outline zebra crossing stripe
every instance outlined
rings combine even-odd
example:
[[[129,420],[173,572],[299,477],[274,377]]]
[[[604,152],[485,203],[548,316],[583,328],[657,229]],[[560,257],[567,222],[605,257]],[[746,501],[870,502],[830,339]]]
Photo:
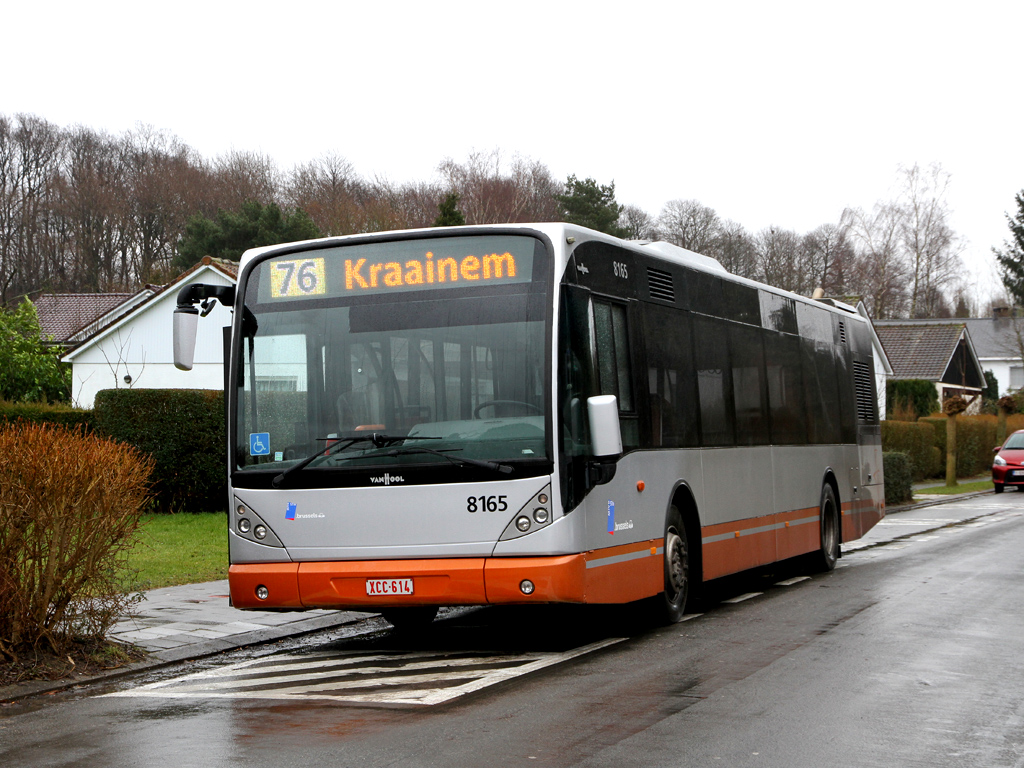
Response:
[[[622,642],[626,638],[611,638],[559,653],[530,653],[493,655],[477,652],[411,652],[377,653],[329,652],[265,657],[106,694],[112,697],[145,697],[186,698],[197,697],[296,700],[319,699],[342,703],[432,705],[443,703],[467,694]]]

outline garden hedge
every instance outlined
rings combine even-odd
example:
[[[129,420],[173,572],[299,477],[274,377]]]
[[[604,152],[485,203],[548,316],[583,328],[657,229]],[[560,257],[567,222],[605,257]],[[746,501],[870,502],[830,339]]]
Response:
[[[899,421],[882,421],[881,429],[883,452],[901,452],[907,454],[910,460],[914,482],[937,475],[942,469],[940,452],[936,445],[934,424],[924,421],[911,422]]]
[[[905,453],[892,451],[883,453],[883,475],[885,479],[885,501],[887,505],[895,505],[912,500],[912,476],[913,472],[911,458]]]
[[[94,408],[95,429],[100,434],[133,446],[154,457],[153,489],[160,512],[225,510],[227,503],[226,461],[223,392],[209,390],[150,389],[105,389],[97,393]]]
[[[957,477],[967,477],[987,473],[991,468],[993,449],[997,443],[997,417],[989,415],[957,416]],[[918,421],[932,423],[935,429],[935,441],[941,453],[943,468],[945,465],[947,420],[945,416],[922,419]],[[1013,431],[1024,428],[1024,416],[1018,414],[1008,417],[1007,424],[1008,434]]]
[[[66,405],[24,402],[10,402],[0,401],[0,424],[13,423],[19,421],[29,422],[37,424],[52,424],[72,429],[79,426],[88,433],[93,427],[93,412],[89,410],[77,409]]]

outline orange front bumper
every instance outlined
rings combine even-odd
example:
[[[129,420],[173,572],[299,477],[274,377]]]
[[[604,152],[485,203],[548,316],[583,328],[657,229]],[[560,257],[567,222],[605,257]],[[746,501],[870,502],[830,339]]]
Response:
[[[663,587],[663,564],[658,542],[645,542],[578,554],[543,557],[475,558],[318,562],[231,565],[228,572],[232,605],[243,610],[334,608],[367,609],[397,606],[426,605],[460,605],[552,603],[612,603],[627,602],[658,593]],[[415,590],[412,595],[368,595],[366,587],[367,579],[399,579],[412,578]],[[533,583],[534,591],[528,595],[519,588],[524,579]],[[266,600],[258,599],[255,592],[262,585],[270,592]]]

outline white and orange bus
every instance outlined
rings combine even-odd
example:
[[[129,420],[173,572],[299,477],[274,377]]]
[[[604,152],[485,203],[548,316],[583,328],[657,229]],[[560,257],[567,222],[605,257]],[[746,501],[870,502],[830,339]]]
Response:
[[[881,451],[869,326],[850,306],[809,299],[730,275],[714,260],[667,244],[624,241],[570,224],[533,224],[447,228],[342,237],[251,250],[241,260],[237,290],[193,285],[181,290],[175,315],[175,354],[178,367],[190,368],[200,301],[216,298],[234,308],[227,376],[229,455],[229,577],[232,605],[242,609],[358,608],[379,611],[396,624],[430,620],[442,604],[621,603],[648,598],[668,620],[679,620],[702,581],[803,554],[824,570],[834,567],[842,542],[860,537],[884,515]]]

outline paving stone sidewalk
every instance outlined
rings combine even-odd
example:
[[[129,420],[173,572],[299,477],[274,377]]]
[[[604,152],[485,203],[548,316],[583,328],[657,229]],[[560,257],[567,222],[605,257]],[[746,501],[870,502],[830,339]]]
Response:
[[[241,611],[230,606],[228,600],[228,581],[210,582],[157,589],[146,592],[142,601],[135,606],[134,615],[120,620],[107,635],[112,639],[144,648],[152,658],[168,662],[194,657],[359,621],[375,614],[347,611],[317,610],[298,612]]]

